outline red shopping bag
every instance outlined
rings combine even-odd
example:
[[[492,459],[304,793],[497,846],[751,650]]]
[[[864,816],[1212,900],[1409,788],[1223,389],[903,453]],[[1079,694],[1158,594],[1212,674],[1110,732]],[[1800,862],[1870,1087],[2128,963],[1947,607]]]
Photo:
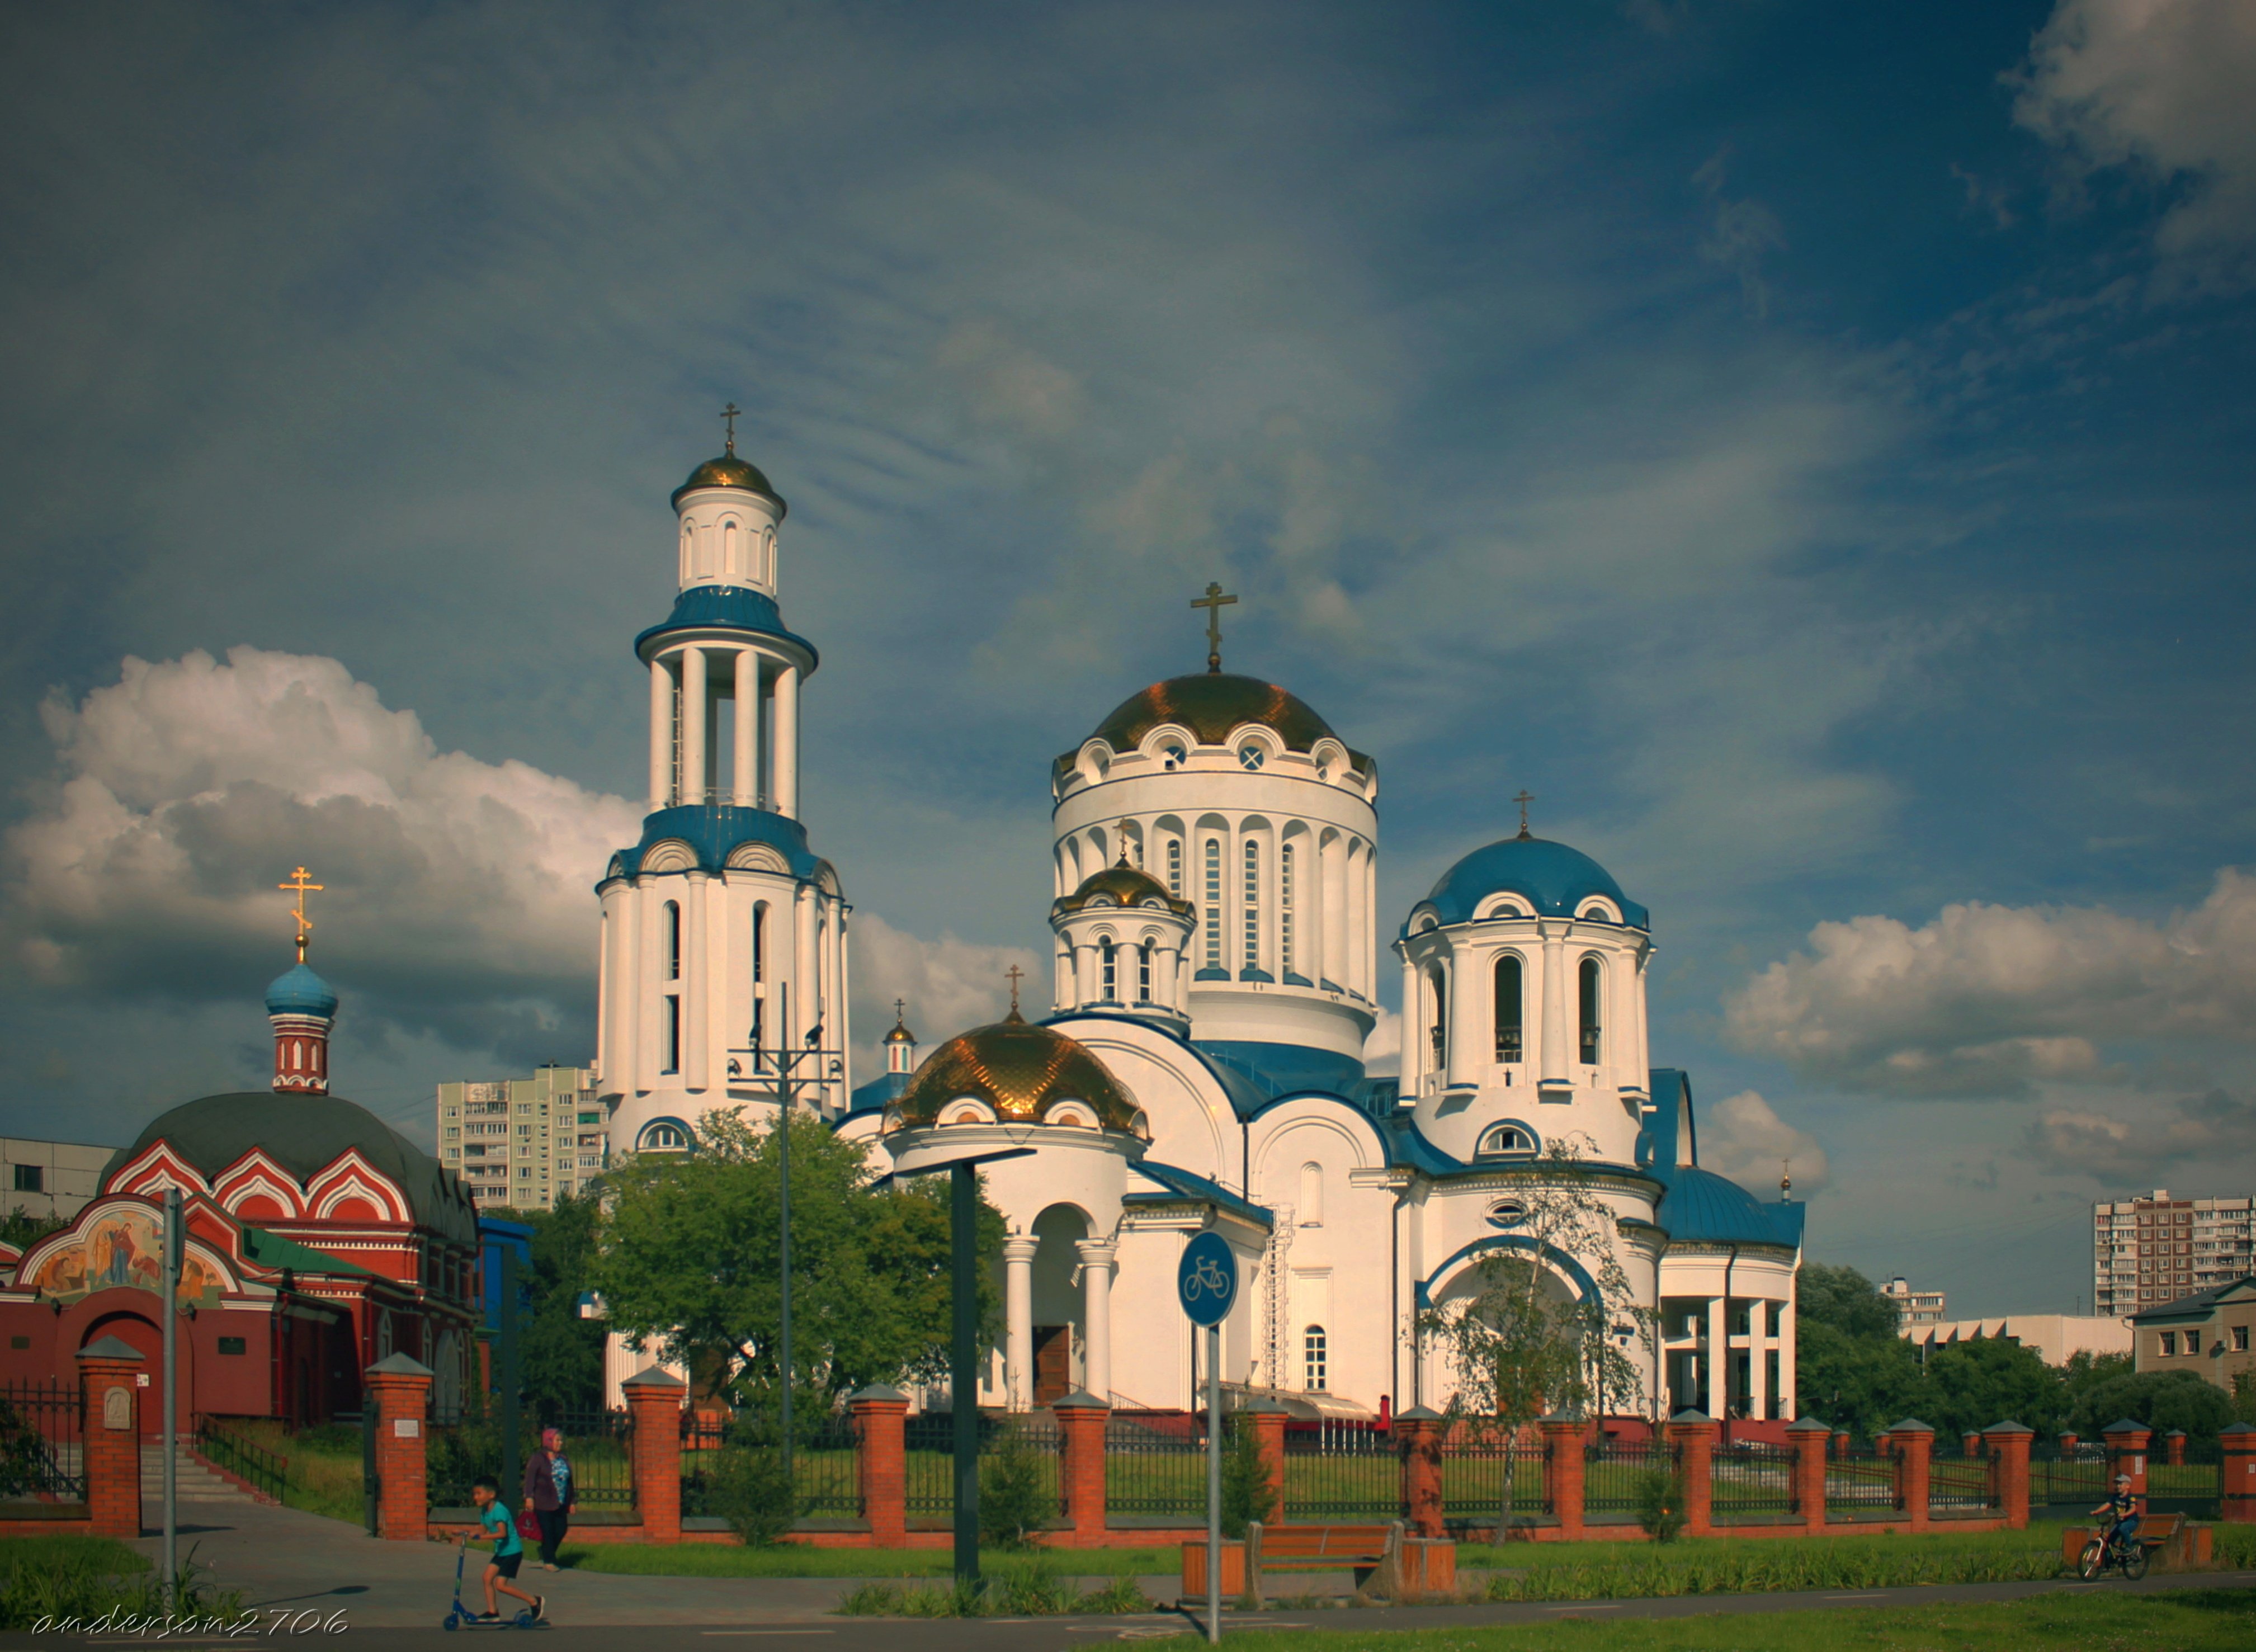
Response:
[[[516,1518],[516,1528],[520,1536],[527,1540],[539,1541],[542,1536],[535,1512],[527,1510],[519,1512]]]

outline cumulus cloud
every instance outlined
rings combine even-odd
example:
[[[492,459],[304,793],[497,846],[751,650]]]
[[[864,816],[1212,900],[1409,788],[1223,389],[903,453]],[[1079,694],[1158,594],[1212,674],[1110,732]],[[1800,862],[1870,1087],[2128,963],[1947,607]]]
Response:
[[[1805,1197],[1827,1186],[1830,1180],[1827,1154],[1813,1136],[1783,1120],[1759,1092],[1745,1090],[1705,1110],[1698,1135],[1701,1166],[1732,1179],[1764,1196],[1773,1194],[1788,1163],[1795,1194]]]
[[[2129,167],[2171,187],[2171,204],[2156,229],[2155,248],[2184,281],[2242,286],[2256,271],[2256,10],[2241,0],[2062,0],[2032,43],[2013,111],[2018,123],[2064,151],[2083,171]]]
[[[2166,1183],[2175,1172],[2212,1176],[2222,1162],[2246,1163],[2256,1157],[2256,1103],[2215,1090],[2197,1097],[2182,1098],[2164,1108],[2146,1108],[2134,1117],[2080,1109],[2048,1109],[2029,1125],[2027,1140],[2031,1155],[2041,1165],[2057,1172],[2086,1175],[2107,1185]]]
[[[920,1039],[920,1055],[962,1031],[1002,1019],[1011,1000],[1005,971],[1014,965],[1024,971],[1020,1000],[1029,1020],[1048,1013],[1052,983],[1031,949],[969,942],[946,932],[935,940],[925,940],[870,914],[856,913],[850,932],[852,1010],[857,1041],[855,1067],[857,1084],[885,1071],[880,1040],[894,1023],[894,1002],[900,999],[906,1023]]]
[[[1921,928],[1879,914],[1816,926],[1807,950],[1772,964],[1726,1002],[1726,1034],[1738,1047],[1782,1059],[1800,1073],[1854,1091],[1920,1098],[2028,1095],[2039,1082],[2105,1077],[2100,1042],[2171,1034],[2245,1039],[2256,1033],[2256,880],[2226,868],[2200,907],[2152,923],[2099,907],[2010,907],[1974,903],[1950,906]]]
[[[542,1031],[584,1026],[592,1009],[593,885],[611,851],[635,838],[638,808],[516,761],[491,764],[437,747],[412,711],[392,710],[335,660],[237,647],[222,662],[200,651],[162,663],[127,658],[117,682],[42,708],[57,771],[39,807],[7,833],[0,928],[11,974],[38,986],[210,1001],[252,996],[286,963],[292,928],[277,883],[302,862],[326,887],[312,898],[317,964],[357,992],[345,1015],[401,1018],[462,1033],[499,1019]]]

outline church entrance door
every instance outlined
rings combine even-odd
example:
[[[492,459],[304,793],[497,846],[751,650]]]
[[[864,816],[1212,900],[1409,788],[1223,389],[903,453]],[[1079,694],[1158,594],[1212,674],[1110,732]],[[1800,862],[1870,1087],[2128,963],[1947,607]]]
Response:
[[[1070,1325],[1034,1326],[1034,1391],[1032,1402],[1038,1407],[1048,1404],[1072,1393],[1071,1363],[1072,1330]]]

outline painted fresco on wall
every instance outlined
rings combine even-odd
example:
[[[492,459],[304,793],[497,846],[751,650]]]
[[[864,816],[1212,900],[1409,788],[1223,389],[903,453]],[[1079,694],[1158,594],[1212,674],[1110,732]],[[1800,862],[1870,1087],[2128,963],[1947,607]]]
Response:
[[[48,1255],[28,1284],[52,1298],[69,1303],[99,1290],[127,1286],[155,1292],[160,1288],[161,1265],[158,1222],[144,1211],[127,1210],[96,1215],[81,1233]],[[185,1304],[217,1298],[225,1282],[208,1263],[191,1250],[184,1258],[176,1300]]]

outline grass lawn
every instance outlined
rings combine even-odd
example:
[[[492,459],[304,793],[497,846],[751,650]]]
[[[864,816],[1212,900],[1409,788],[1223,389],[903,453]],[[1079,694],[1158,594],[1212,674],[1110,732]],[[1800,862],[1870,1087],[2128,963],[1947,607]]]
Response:
[[[119,1574],[131,1574],[149,1570],[151,1562],[120,1541],[109,1538],[70,1535],[0,1538],[0,1577],[11,1576],[20,1568],[57,1570],[67,1567],[81,1567]]]
[[[575,1546],[568,1539],[559,1559],[567,1567],[591,1571],[643,1575],[710,1577],[941,1578],[952,1573],[950,1550],[821,1549],[798,1543],[757,1550],[732,1544],[694,1543],[673,1545],[615,1544]],[[982,1557],[982,1571],[1001,1576],[1026,1572],[1040,1563],[1056,1574],[1081,1577],[1174,1575],[1181,1569],[1178,1549],[1054,1550],[1025,1553],[987,1551]]]
[[[2060,1596],[2010,1603],[1706,1616],[1661,1621],[1578,1619],[1533,1626],[1371,1632],[1231,1629],[1227,1642],[1242,1652],[1803,1652],[1814,1647],[1830,1652],[2054,1652],[2065,1648],[2111,1652],[2239,1652],[2256,1633],[2256,1592],[2234,1590],[2130,1595],[2110,1592]]]

